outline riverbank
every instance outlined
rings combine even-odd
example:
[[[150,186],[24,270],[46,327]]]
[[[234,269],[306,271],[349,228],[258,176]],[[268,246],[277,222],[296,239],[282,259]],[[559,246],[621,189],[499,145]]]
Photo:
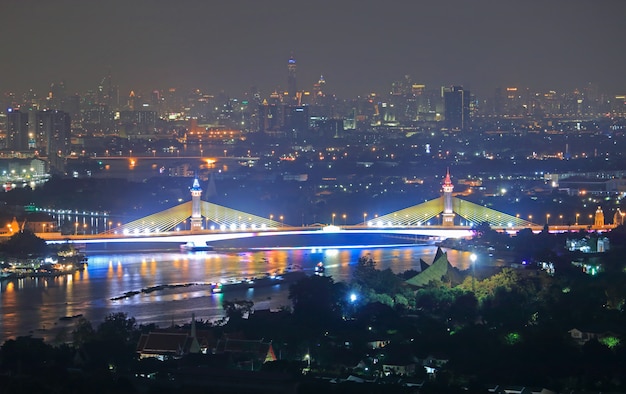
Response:
[[[61,276],[65,275],[72,274],[78,271],[84,271],[88,264],[86,255],[77,255],[70,257],[62,257],[55,261],[49,258],[45,259],[13,259],[8,262],[2,263],[2,268],[0,272],[0,280],[5,280],[29,278],[41,278]]]

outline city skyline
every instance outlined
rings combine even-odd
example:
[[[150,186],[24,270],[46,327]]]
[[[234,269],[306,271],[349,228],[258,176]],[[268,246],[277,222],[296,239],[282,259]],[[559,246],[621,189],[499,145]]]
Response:
[[[454,0],[434,3],[418,2],[379,6],[372,2],[357,1],[298,3],[284,1],[219,3],[213,4],[188,0],[180,2],[142,0],[126,3],[116,0],[104,3],[63,0],[50,4],[32,0],[5,4],[0,15],[0,25],[5,37],[0,47],[5,56],[0,91],[24,91],[30,88],[41,94],[53,83],[64,81],[69,93],[93,90],[104,77],[110,74],[123,97],[131,90],[147,92],[172,87],[183,89],[199,88],[212,93],[224,92],[237,97],[254,86],[265,96],[275,89],[288,90],[287,61],[292,55],[297,63],[297,85],[299,90],[312,90],[313,85],[323,74],[328,92],[343,98],[362,96],[371,92],[388,93],[393,82],[409,74],[413,81],[431,86],[461,85],[483,98],[491,96],[496,87],[523,86],[535,91],[568,91],[594,83],[604,92],[615,94],[626,92],[626,80],[622,77],[626,54],[619,50],[621,37],[626,30],[621,20],[626,10],[626,3],[613,0],[602,1],[602,8],[592,1],[510,2],[503,3],[484,0],[469,2]]]

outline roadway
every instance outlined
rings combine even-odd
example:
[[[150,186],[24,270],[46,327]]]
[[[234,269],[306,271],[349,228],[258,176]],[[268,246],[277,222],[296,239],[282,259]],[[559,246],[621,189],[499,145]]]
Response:
[[[260,231],[232,231],[208,230],[192,231],[188,230],[159,233],[117,234],[110,233],[63,235],[57,232],[36,233],[39,237],[50,243],[70,242],[79,244],[98,243],[178,243],[195,242],[199,243],[259,237],[302,236],[339,234],[352,235],[377,234],[389,234],[410,237],[442,240],[448,238],[461,238],[470,237],[475,234],[470,227],[462,226],[451,227],[434,225],[424,226],[380,227],[357,225],[347,225],[349,226],[303,227],[287,227],[273,228]],[[556,225],[549,228],[550,233],[586,231],[590,229],[589,225]],[[505,227],[500,228],[492,227],[494,230],[506,232],[513,235],[523,228]],[[608,225],[601,228],[591,228],[594,231],[607,231],[615,226]],[[532,232],[536,233],[544,230],[542,226],[531,227]]]

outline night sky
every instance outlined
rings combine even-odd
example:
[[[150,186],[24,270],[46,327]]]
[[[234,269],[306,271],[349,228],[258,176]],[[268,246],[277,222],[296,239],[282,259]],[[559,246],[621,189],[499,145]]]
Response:
[[[517,86],[540,90],[572,90],[593,82],[607,93],[626,93],[626,0],[535,0],[529,1],[499,0],[405,0],[399,1],[339,0],[291,1],[279,0],[224,1],[198,0],[0,0],[0,41],[1,65],[0,92],[34,90],[43,95],[51,82],[65,81],[69,93],[96,88],[101,79],[110,72],[122,95],[132,89],[139,92],[175,87],[179,89],[197,88],[215,94],[222,90],[235,97],[256,85],[264,96],[277,88],[286,89],[287,61],[292,52],[297,62],[298,89],[310,90],[320,75],[324,75],[328,92],[346,98],[373,92],[388,93],[392,82],[409,73],[413,80],[433,88],[443,85],[460,84],[486,98],[498,86]]]

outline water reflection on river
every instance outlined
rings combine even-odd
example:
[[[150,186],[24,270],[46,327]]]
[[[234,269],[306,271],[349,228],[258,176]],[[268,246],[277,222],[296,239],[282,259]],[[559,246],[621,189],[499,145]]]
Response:
[[[376,262],[379,269],[391,268],[395,273],[418,268],[420,258],[431,264],[437,249],[432,246],[410,246],[370,249],[331,249],[321,250],[299,249],[227,253],[214,252],[187,254],[170,252],[89,255],[89,267],[84,271],[54,278],[28,278],[0,282],[0,343],[11,337],[30,334],[48,339],[62,339],[71,332],[76,318],[62,319],[58,318],[82,315],[97,325],[110,313],[124,312],[141,323],[155,323],[161,327],[188,322],[193,312],[198,319],[211,320],[223,316],[222,301],[226,299],[252,299],[258,309],[275,308],[290,304],[287,285],[245,290],[224,294],[212,294],[207,284],[222,279],[243,277],[284,270],[290,266],[299,266],[311,275],[317,262],[323,262],[329,275],[337,281],[348,281],[354,265],[362,255],[370,255]],[[470,267],[469,253],[449,250],[448,257],[451,264],[462,270]],[[129,292],[167,284],[192,284],[185,287],[169,288],[148,293],[142,293],[118,300],[110,300]],[[480,257],[481,264],[498,264],[499,262]]]

